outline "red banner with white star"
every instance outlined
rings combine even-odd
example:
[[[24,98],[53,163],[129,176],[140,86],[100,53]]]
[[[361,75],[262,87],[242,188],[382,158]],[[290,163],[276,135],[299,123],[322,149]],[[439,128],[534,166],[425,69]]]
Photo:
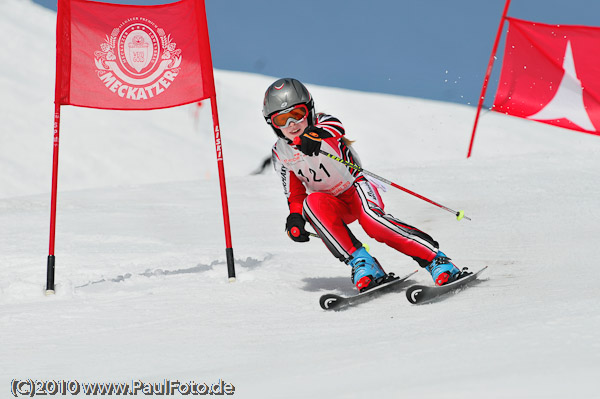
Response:
[[[175,3],[151,6],[120,5],[83,0],[59,0],[57,22],[57,99],[59,103],[95,108],[129,110],[166,108],[202,100],[214,96],[214,82],[204,0],[181,0]]]
[[[544,24],[511,18],[507,18],[509,25],[499,85],[492,110],[503,113],[570,129],[593,134],[600,134],[600,56],[598,50],[600,46],[600,28],[594,27]]]

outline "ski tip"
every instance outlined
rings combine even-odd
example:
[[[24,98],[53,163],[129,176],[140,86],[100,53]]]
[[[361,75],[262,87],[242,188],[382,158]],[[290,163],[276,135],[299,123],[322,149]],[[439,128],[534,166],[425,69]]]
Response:
[[[420,299],[420,295],[423,290],[423,288],[419,286],[413,286],[406,290],[406,296],[409,302],[413,304],[418,304]]]
[[[339,307],[343,298],[339,296],[332,294],[328,294],[321,296],[321,297],[319,302],[322,309],[326,310],[330,310],[335,309]]]

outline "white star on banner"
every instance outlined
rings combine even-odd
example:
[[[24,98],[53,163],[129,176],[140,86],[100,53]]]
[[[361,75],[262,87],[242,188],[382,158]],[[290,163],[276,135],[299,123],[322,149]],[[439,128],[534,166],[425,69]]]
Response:
[[[564,58],[563,65],[564,74],[560,83],[559,87],[551,101],[543,108],[535,114],[526,117],[532,120],[550,120],[567,119],[581,128],[590,131],[596,131],[585,108],[583,100],[583,88],[581,82],[577,77],[573,55],[570,41],[568,41]]]

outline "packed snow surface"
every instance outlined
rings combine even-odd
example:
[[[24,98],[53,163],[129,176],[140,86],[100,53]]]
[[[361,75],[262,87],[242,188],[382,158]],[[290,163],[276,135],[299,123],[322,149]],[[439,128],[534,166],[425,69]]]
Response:
[[[55,14],[26,0],[0,1],[0,25],[4,34],[0,56],[0,112],[2,121],[0,155],[0,359],[0,397],[12,397],[13,380],[100,382],[225,381],[235,387],[234,397],[247,398],[591,398],[597,395],[596,379],[600,373],[600,291],[596,280],[598,240],[600,236],[600,138],[484,111],[471,160],[465,159],[474,117],[474,108],[411,98],[310,86],[318,108],[341,118],[365,168],[473,218],[458,222],[451,214],[391,187],[383,194],[387,211],[434,236],[457,265],[474,269],[489,265],[479,284],[430,305],[410,306],[401,289],[342,312],[321,311],[317,299],[327,291],[345,295],[353,293],[349,268],[332,257],[319,239],[297,245],[283,232],[287,208],[278,177],[271,169],[260,175],[251,174],[269,154],[275,137],[260,115],[264,90],[276,77],[215,71],[237,280],[228,283],[220,194],[209,102],[160,111],[122,112],[62,106],[56,252],[56,295],[44,296],[49,227],[53,113]],[[413,260],[370,239],[354,223],[351,228],[390,273],[405,274],[418,268]],[[433,283],[425,270],[419,270],[410,283]]]

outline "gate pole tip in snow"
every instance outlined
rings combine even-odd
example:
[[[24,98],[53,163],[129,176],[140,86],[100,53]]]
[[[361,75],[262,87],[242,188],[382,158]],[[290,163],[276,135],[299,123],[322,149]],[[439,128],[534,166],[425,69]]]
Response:
[[[45,293],[46,295],[47,296],[55,294],[54,286],[55,266],[55,257],[54,255],[50,255],[48,256],[47,265],[47,281]]]
[[[226,248],[226,253],[228,272],[228,277],[229,275],[228,281],[231,282],[236,282],[235,269],[233,252],[233,248]]]

